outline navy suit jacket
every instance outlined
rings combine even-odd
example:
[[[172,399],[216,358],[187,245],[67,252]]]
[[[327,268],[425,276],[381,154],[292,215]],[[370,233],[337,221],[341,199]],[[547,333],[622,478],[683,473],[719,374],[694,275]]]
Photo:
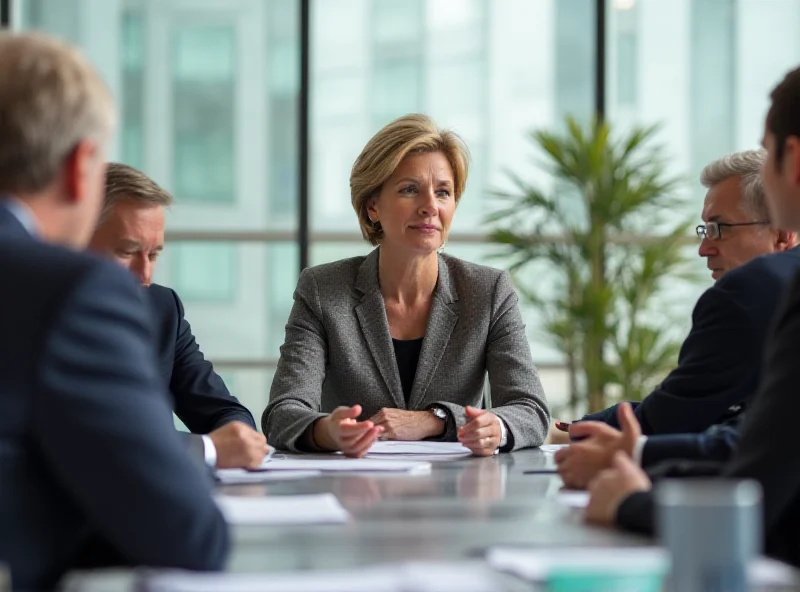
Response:
[[[763,351],[769,329],[782,295],[800,269],[800,248],[794,248],[787,251],[761,256],[727,273],[701,296],[692,315],[692,328],[681,348],[678,365],[656,389],[634,407],[644,435],[683,434],[698,434],[717,424],[723,423],[743,410],[756,391],[761,377]],[[584,420],[603,421],[619,429],[615,406],[601,412],[584,416]]]
[[[212,364],[206,360],[196,341],[189,324],[185,318],[183,305],[177,294],[170,288],[154,284],[145,289],[154,317],[156,329],[157,356],[159,371],[173,397],[175,413],[193,434],[206,434],[236,419],[257,430],[252,414],[229,392],[220,376],[215,373]]]
[[[753,479],[759,482],[763,491],[763,523],[766,553],[800,567],[800,440],[797,436],[797,418],[800,413],[800,399],[797,392],[800,377],[800,275],[794,282],[776,319],[773,332],[765,350],[765,372],[758,391],[743,423],[740,444],[732,458],[722,466],[720,473],[723,478],[738,479]],[[649,491],[629,496],[621,505],[617,514],[617,523],[628,529],[644,533],[652,533],[654,529],[655,511],[653,496]],[[699,474],[697,464],[688,463],[683,469],[682,473]]]
[[[226,524],[210,495],[210,483],[200,466],[191,459],[173,426],[170,402],[156,368],[152,345],[154,337],[149,313],[141,290],[130,274],[114,263],[40,242],[31,237],[10,211],[0,204],[0,391],[0,562],[9,564],[15,588],[27,590],[50,589],[67,569],[114,563],[207,570],[223,568],[229,542]]]

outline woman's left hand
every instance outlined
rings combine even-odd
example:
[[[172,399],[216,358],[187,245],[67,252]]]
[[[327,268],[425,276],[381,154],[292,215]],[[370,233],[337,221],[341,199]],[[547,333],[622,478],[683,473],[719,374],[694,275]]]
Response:
[[[475,456],[492,456],[500,444],[502,434],[498,416],[488,411],[467,406],[465,412],[468,422],[458,430],[458,439],[461,444],[472,451]]]
[[[379,439],[390,440],[401,440],[410,441],[421,440],[441,434],[444,428],[444,422],[434,416],[431,411],[411,411],[392,408],[384,408],[369,419],[376,426],[382,426],[384,430]]]

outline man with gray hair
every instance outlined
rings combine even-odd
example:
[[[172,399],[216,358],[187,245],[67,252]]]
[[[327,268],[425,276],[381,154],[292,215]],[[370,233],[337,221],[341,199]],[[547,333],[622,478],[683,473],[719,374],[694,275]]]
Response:
[[[118,564],[209,570],[223,567],[229,544],[226,523],[211,497],[210,480],[187,453],[173,425],[169,401],[154,361],[150,317],[141,289],[129,274],[112,263],[82,252],[92,234],[102,205],[106,150],[114,125],[114,102],[99,76],[75,49],[42,35],[0,32],[0,276],[4,279],[0,297],[0,561],[9,565],[15,590],[52,590],[63,573],[71,568]]]
[[[758,256],[784,250],[796,244],[795,235],[772,227],[766,205],[761,173],[766,154],[764,150],[749,150],[728,155],[706,166],[701,174],[701,183],[708,189],[702,213],[703,224],[696,229],[701,242],[699,253],[701,257],[705,257],[713,279],[717,280],[730,270],[738,267]]]
[[[151,306],[156,328],[155,350],[162,376],[173,399],[175,413],[192,433],[202,435],[190,437],[191,444],[211,467],[258,469],[269,450],[264,436],[257,432],[253,416],[228,390],[222,379],[204,356],[185,317],[183,305],[175,290],[151,282],[159,255],[164,248],[165,208],[172,203],[171,195],[145,174],[125,164],[109,162],[106,173],[105,199],[98,226],[89,244],[90,250],[111,258],[130,271],[146,289],[145,294]]]
[[[697,234],[701,241],[699,254],[706,259],[716,283],[701,296],[692,314],[692,328],[681,349],[677,366],[654,391],[637,404],[614,406],[601,412],[585,416],[569,427],[569,437],[580,440],[559,451],[555,458],[560,474],[568,486],[582,488],[601,470],[609,467],[616,451],[624,451],[642,466],[650,466],[671,458],[724,460],[731,454],[738,440],[738,425],[742,412],[755,392],[761,376],[763,350],[769,326],[782,294],[792,279],[800,270],[800,254],[794,234],[772,227],[766,209],[761,171],[765,158],[765,151],[753,150],[729,155],[707,166],[702,172],[701,181],[708,189]]]

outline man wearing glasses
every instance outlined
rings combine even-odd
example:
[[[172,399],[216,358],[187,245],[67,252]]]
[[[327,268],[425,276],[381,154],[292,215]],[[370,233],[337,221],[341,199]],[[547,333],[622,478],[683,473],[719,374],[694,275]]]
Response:
[[[649,466],[670,458],[699,458],[722,461],[730,455],[737,442],[739,416],[754,393],[761,377],[762,352],[770,323],[785,288],[800,269],[800,249],[795,249],[796,235],[771,227],[765,201],[761,173],[766,153],[758,149],[729,155],[707,166],[702,173],[701,181],[708,189],[702,213],[703,224],[695,229],[701,241],[699,251],[717,282],[700,297],[692,316],[692,328],[681,349],[677,366],[657,388],[631,410],[614,406],[601,412],[585,416],[569,428],[569,437],[582,439],[556,454],[559,472],[568,486],[582,488],[601,470],[608,467],[617,449],[626,452],[640,465]]]
[[[794,244],[791,236],[785,232],[771,228],[765,202],[760,172],[765,152],[753,150],[730,155],[708,165],[701,174],[701,182],[708,190],[705,200],[702,215],[703,223],[695,228],[700,242],[699,255],[706,258],[714,280],[719,280],[725,273],[746,263],[758,256],[787,249]]]
[[[762,489],[763,509],[760,528],[765,553],[800,567],[800,445],[797,438],[798,397],[797,386],[800,381],[798,335],[800,331],[800,278],[796,278],[786,292],[775,318],[765,349],[764,375],[742,428],[741,442],[736,452],[718,473],[721,478],[730,480],[751,479],[758,482]],[[772,219],[784,227],[800,231],[800,112],[797,107],[800,102],[800,67],[788,73],[770,95],[771,104],[766,118],[763,141],[768,153],[762,170]],[[650,479],[622,453],[615,456],[613,469],[603,471],[591,484],[591,497],[586,516],[591,522],[608,525],[615,524],[627,529],[649,534],[654,532],[656,509]]]

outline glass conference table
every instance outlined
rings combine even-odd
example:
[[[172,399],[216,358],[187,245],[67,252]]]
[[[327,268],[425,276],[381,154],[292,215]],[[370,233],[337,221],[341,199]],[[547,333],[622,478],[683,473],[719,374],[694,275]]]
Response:
[[[495,546],[556,547],[625,547],[651,545],[648,539],[608,529],[589,526],[582,521],[582,511],[564,503],[558,494],[562,483],[556,474],[530,474],[536,470],[552,466],[552,456],[538,449],[528,449],[489,458],[470,457],[433,463],[431,473],[418,475],[392,474],[328,474],[300,480],[217,487],[224,494],[249,496],[333,493],[353,517],[347,524],[300,526],[241,526],[232,528],[233,546],[228,565],[228,572],[273,572],[350,569],[396,562],[467,561],[483,562],[486,549]],[[68,591],[130,591],[136,589],[136,573],[117,569],[106,573],[72,573],[66,581]],[[498,574],[499,589],[520,590],[537,589],[510,574]]]

